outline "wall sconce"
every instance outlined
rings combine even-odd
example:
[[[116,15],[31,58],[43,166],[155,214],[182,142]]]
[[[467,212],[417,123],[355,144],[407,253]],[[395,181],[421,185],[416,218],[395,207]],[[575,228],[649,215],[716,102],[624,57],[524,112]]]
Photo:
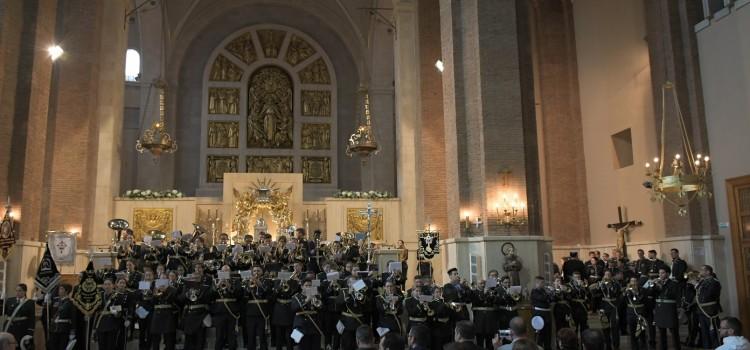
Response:
[[[510,199],[506,194],[502,194],[502,204],[496,203],[495,206],[497,224],[504,226],[508,232],[512,227],[519,227],[527,224],[528,220],[526,214],[526,204],[520,200],[518,195],[516,192]]]

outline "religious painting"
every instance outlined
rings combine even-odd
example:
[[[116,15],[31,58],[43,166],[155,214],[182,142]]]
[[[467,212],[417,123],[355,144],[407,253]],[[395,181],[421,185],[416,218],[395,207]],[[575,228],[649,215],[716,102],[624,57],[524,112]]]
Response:
[[[223,55],[218,55],[215,60],[212,66],[210,76],[210,81],[240,81],[243,74],[243,70]]]
[[[257,60],[257,56],[251,33],[248,32],[232,40],[225,48],[226,50],[246,64],[250,65],[252,63]]]
[[[323,116],[327,117],[331,115],[331,91],[313,91],[301,90],[302,108],[302,116]]]
[[[237,148],[239,143],[239,129],[240,127],[239,122],[233,121],[208,121],[208,148]]]
[[[318,58],[318,59],[311,63],[299,72],[299,76],[301,83],[306,84],[330,84],[331,81],[327,66],[322,58]]]
[[[347,232],[356,233],[366,233],[368,230],[368,219],[367,208],[347,208]],[[371,239],[377,241],[383,239],[383,218],[382,209],[374,208],[370,215],[370,227]]]
[[[286,61],[293,66],[294,66],[307,59],[314,55],[315,51],[312,46],[297,35],[292,35],[290,40],[286,54]]]
[[[329,157],[302,157],[303,183],[331,183],[331,170],[330,168],[331,162]]]
[[[208,114],[226,114],[235,115],[239,114],[239,110],[240,90],[235,88],[209,88]]]
[[[223,183],[223,178],[225,173],[234,173],[238,172],[238,156],[229,156],[209,155],[207,161],[207,183]]]
[[[246,168],[248,173],[293,173],[293,156],[247,156]]]
[[[146,233],[153,230],[163,232],[171,232],[173,229],[173,209],[169,208],[133,208],[133,226],[134,240],[138,242],[142,241]]]
[[[303,123],[301,130],[301,135],[302,141],[301,145],[302,149],[307,149],[326,150],[330,149],[331,133],[330,124],[322,123]]]
[[[265,57],[270,58],[274,58],[278,57],[280,49],[286,34],[284,31],[268,29],[266,30],[258,30],[257,32],[260,43]]]
[[[274,66],[265,66],[254,72],[249,81],[248,96],[247,139],[247,148],[265,148],[284,149],[293,147],[293,132],[294,128],[293,105],[293,93],[291,77],[282,69]]]

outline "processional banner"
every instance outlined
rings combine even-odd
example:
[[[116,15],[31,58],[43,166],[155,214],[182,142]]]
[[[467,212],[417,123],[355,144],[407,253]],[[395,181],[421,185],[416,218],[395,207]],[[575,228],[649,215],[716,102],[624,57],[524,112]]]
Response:
[[[48,247],[50,247],[51,255],[56,263],[73,263],[75,258],[76,246],[76,234],[68,232],[48,232]]]

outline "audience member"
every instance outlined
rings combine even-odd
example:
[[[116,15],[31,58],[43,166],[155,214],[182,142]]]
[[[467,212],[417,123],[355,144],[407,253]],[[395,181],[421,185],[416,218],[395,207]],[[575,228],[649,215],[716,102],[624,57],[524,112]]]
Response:
[[[379,350],[401,350],[405,349],[406,345],[404,338],[400,334],[393,332],[388,332],[382,337],[379,345]]]
[[[557,332],[557,336],[558,348],[561,350],[576,350],[580,349],[577,335],[575,330],[571,328],[562,328]]]
[[[14,350],[16,349],[18,344],[16,341],[15,337],[10,333],[4,332],[0,332],[0,350]]]
[[[374,342],[374,337],[371,328],[367,325],[362,325],[357,328],[355,333],[357,349],[373,349],[377,348]]]
[[[455,341],[444,346],[445,350],[481,350],[481,347],[477,346],[474,342],[475,338],[475,331],[473,323],[467,320],[463,320],[456,323],[455,328],[454,339]]]
[[[525,322],[522,317],[514,317],[509,323],[509,327],[511,339],[512,342],[509,344],[502,345],[502,341],[497,334],[493,340],[493,346],[499,350],[512,350],[515,342],[522,339],[527,339],[527,330]],[[542,349],[540,346],[538,349]]]
[[[430,329],[426,326],[421,324],[417,324],[410,329],[408,336],[408,345],[410,350],[428,350],[430,345]]]
[[[604,335],[602,331],[597,329],[588,329],[582,333],[582,338],[583,350],[604,350],[605,348]]]
[[[715,350],[750,350],[750,343],[742,334],[742,325],[739,319],[732,317],[727,317],[720,320],[719,337],[723,343]]]
[[[512,350],[535,350],[539,349],[538,345],[533,341],[529,339],[519,339],[513,343]]]

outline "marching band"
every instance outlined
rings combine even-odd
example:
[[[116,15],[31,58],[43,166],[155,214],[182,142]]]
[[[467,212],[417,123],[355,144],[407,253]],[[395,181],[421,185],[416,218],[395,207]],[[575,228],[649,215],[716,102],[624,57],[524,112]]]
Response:
[[[671,333],[676,349],[680,346],[678,308],[684,309],[692,331],[687,341],[707,347],[717,344],[720,284],[710,266],[703,266],[700,272],[688,272],[676,249],[672,251],[674,270],[656,258],[656,252],[650,250],[648,259],[641,250],[637,261],[629,262],[617,254],[606,262],[593,255],[585,265],[573,253],[563,266],[563,274],[554,276],[550,284],[542,277],[536,277],[531,290],[511,285],[511,279],[492,269],[485,280],[470,283],[454,268],[448,270],[448,284],[436,285],[431,276],[416,276],[412,289],[404,290],[404,275],[398,269],[378,273],[371,259],[371,247],[346,234],[328,244],[320,243],[319,232],[310,240],[303,229],[297,229],[294,238],[281,237],[273,242],[268,234],[247,235],[233,245],[226,234],[221,234],[214,246],[207,247],[198,230],[192,235],[178,235],[162,246],[163,236],[136,245],[131,231],[125,231],[118,252],[119,268],[99,272],[102,302],[91,321],[92,338],[101,348],[124,349],[130,340],[137,340],[140,349],[173,349],[182,342],[185,349],[236,349],[241,346],[250,349],[286,348],[315,349],[356,349],[355,332],[360,325],[369,325],[381,336],[388,332],[407,334],[414,325],[427,325],[432,333],[432,349],[440,349],[451,341],[455,322],[473,319],[479,346],[492,349],[493,337],[519,314],[519,304],[529,301],[532,316],[539,316],[545,321],[536,341],[545,348],[551,348],[552,330],[570,327],[580,333],[587,329],[589,314],[599,315],[608,349],[618,348],[622,329],[630,336],[631,349],[639,349],[655,343],[658,328],[661,348],[666,349],[667,333]],[[61,284],[55,293],[36,295],[37,304],[44,306],[42,318],[49,349],[65,349],[77,335],[82,321],[70,299],[71,285]],[[11,316],[4,328],[20,338],[33,333],[33,327],[24,322],[26,285],[17,289],[17,297],[6,300],[5,313]],[[208,328],[214,328],[215,337],[207,337]]]

